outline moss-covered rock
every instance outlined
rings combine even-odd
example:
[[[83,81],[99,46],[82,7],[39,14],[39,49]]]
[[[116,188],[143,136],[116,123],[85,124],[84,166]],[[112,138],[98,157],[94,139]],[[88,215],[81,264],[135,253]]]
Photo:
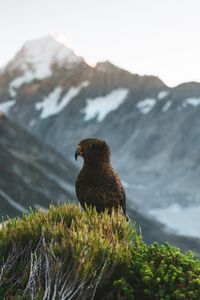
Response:
[[[0,299],[107,299],[139,299],[191,299],[200,300],[200,260],[194,258],[192,253],[182,254],[179,249],[165,244],[160,246],[156,243],[148,245],[142,242],[142,237],[136,233],[134,226],[130,226],[120,212],[114,212],[111,218],[107,213],[97,214],[95,210],[88,209],[83,212],[79,206],[69,204],[57,207],[51,206],[47,212],[40,211],[36,212],[31,211],[29,215],[16,219],[11,219],[4,225],[0,231]]]

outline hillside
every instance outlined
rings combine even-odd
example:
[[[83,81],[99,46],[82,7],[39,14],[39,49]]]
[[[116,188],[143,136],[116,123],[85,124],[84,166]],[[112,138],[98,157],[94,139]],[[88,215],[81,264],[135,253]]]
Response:
[[[43,144],[34,136],[22,129],[17,125],[8,120],[0,118],[0,204],[0,218],[8,216],[18,216],[22,214],[22,212],[29,212],[29,207],[36,208],[42,207],[41,208],[45,209],[49,207],[50,203],[62,203],[67,201],[67,199],[75,199],[74,194],[74,180],[76,172],[75,167],[52,149],[46,145]]]
[[[142,242],[142,237],[136,234],[134,227],[130,226],[120,212],[114,213],[111,218],[106,214],[97,214],[93,209],[82,212],[78,206],[72,205],[65,205],[56,208],[52,206],[46,213],[41,211],[25,216],[21,219],[10,219],[8,223],[4,224],[0,232],[0,297],[8,299],[78,299],[84,300],[95,299],[107,300],[120,299],[128,300],[155,299],[189,299],[198,300],[200,296],[200,260],[194,258],[191,253],[183,254],[178,249],[167,244],[159,246],[156,242],[148,246]]]

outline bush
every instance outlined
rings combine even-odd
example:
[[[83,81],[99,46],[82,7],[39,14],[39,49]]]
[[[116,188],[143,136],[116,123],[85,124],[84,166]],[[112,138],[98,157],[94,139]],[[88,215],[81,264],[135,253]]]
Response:
[[[40,211],[36,212],[31,211],[29,215],[21,218],[11,219],[3,225],[0,234],[0,299],[104,299],[167,299],[200,299],[200,260],[194,258],[191,252],[183,254],[178,249],[167,244],[160,246],[156,243],[148,246],[142,242],[142,237],[136,233],[134,226],[130,226],[120,212],[113,212],[112,217],[106,213],[98,214],[92,208],[82,212],[79,206],[69,204],[57,207],[51,206],[47,212]]]

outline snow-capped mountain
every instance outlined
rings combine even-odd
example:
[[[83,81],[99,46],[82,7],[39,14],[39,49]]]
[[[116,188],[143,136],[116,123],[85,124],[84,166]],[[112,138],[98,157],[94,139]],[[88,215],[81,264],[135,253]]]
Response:
[[[189,218],[200,208],[200,187],[198,179],[200,175],[200,144],[199,139],[200,117],[200,84],[195,82],[183,84],[174,88],[167,87],[159,78],[152,76],[140,76],[119,68],[109,62],[99,63],[94,68],[88,65],[82,57],[76,55],[74,51],[58,41],[58,37],[50,36],[37,41],[27,43],[9,63],[4,69],[0,77],[0,111],[6,112],[11,120],[15,121],[66,157],[72,160],[76,144],[84,137],[93,136],[106,139],[111,147],[113,160],[113,164],[121,175],[131,205],[144,213],[150,213],[152,217],[157,218],[164,215],[168,215],[167,221],[163,216],[161,220],[178,233],[196,236],[200,230],[199,218]],[[183,215],[187,220],[187,224],[183,224]]]
[[[10,97],[15,97],[17,94],[17,90],[23,85],[27,83],[33,82],[35,80],[40,80],[44,79],[53,75],[53,70],[62,66],[65,65],[67,69],[72,69],[76,65],[82,62],[84,60],[75,54],[73,50],[65,46],[65,42],[58,36],[54,35],[55,36],[48,36],[35,41],[31,41],[26,43],[21,50],[17,53],[15,57],[7,66],[6,70],[10,75],[15,74],[14,79],[10,82],[9,87],[9,91]]]

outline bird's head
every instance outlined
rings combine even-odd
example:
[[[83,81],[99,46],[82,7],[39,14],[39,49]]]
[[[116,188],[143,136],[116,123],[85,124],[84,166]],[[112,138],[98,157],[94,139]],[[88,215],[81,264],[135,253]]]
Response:
[[[98,139],[92,138],[88,138],[79,142],[75,154],[75,158],[77,161],[78,156],[82,156],[84,160],[85,161],[89,163],[95,162],[108,163],[110,162],[110,150],[108,145],[105,141]]]

